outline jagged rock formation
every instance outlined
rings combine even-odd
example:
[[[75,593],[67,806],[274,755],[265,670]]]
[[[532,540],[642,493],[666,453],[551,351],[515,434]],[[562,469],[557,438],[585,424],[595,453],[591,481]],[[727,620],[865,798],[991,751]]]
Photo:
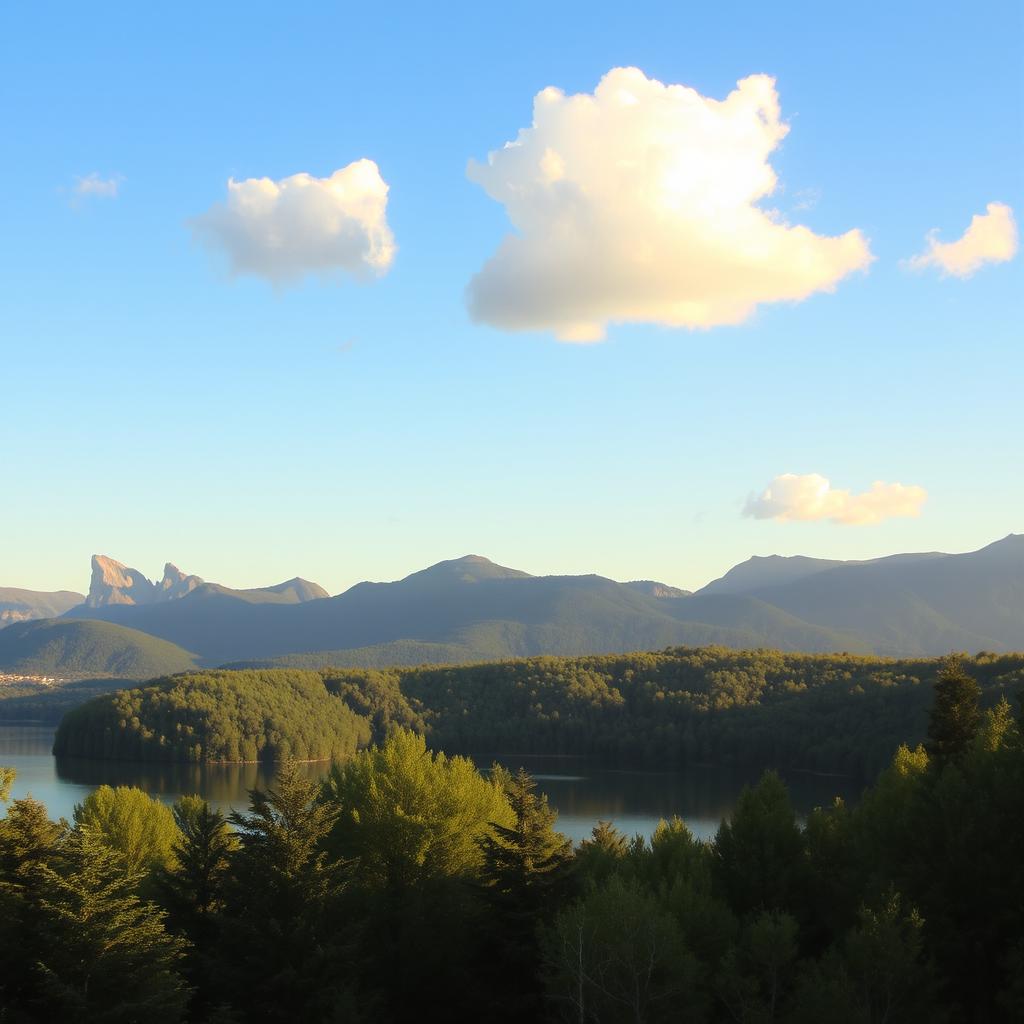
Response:
[[[187,575],[170,562],[165,564],[163,577],[158,587],[160,599],[170,599],[182,597],[196,589],[204,583],[203,579],[195,575]]]
[[[200,596],[229,596],[248,603],[300,603],[328,597],[328,592],[316,584],[297,577],[269,587],[238,590],[206,582],[200,576],[186,574],[171,562],[165,564],[163,576],[158,583],[152,582],[140,572],[106,556],[92,555],[92,576],[89,593],[84,605],[90,609],[122,605],[148,605],[181,599],[195,592]]]
[[[92,573],[89,591],[85,604],[90,608],[103,607],[111,605],[128,605],[147,604],[158,598],[156,586],[140,572],[106,556],[92,555]]]

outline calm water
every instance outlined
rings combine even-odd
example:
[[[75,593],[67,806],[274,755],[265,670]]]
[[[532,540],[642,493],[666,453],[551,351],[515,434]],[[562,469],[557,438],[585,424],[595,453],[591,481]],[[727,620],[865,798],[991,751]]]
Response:
[[[616,771],[586,758],[495,755],[475,759],[482,766],[496,760],[515,770],[521,765],[531,771],[559,814],[558,828],[575,841],[587,837],[597,820],[611,820],[622,832],[650,835],[660,820],[680,815],[696,835],[706,838],[714,834],[721,820],[729,815],[742,786],[756,780],[756,776],[703,767],[677,772]],[[256,765],[178,765],[55,758],[51,753],[53,728],[41,726],[0,726],[0,764],[15,766],[18,774],[12,794],[18,798],[30,793],[46,805],[52,817],[71,817],[75,805],[99,784],[134,785],[169,803],[185,793],[198,793],[223,810],[246,808],[248,789],[266,786],[271,780],[265,769]],[[787,778],[796,809],[802,814],[839,796],[852,803],[859,797],[863,784],[847,778],[794,775]],[[303,766],[313,779],[326,774],[326,764]]]

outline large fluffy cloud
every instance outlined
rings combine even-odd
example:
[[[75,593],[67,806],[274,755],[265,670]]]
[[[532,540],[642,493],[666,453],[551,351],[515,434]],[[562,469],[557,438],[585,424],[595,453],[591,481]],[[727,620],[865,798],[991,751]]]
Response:
[[[609,322],[649,322],[697,329],[740,322],[760,303],[803,299],[817,291],[830,290],[849,272],[866,267],[872,258],[865,237],[856,229],[836,237],[821,236],[756,205],[775,190],[777,178],[768,158],[786,134],[773,78],[759,74],[746,78],[721,102],[682,85],[665,85],[633,67],[608,71],[593,93],[568,96],[551,87],[535,97],[533,124],[481,164],[471,160],[467,174],[505,208],[517,234],[507,237],[468,287],[468,302],[473,318],[505,329],[550,329],[564,341],[599,341]]]
[[[842,525],[875,525],[889,518],[918,516],[927,496],[923,487],[875,481],[869,490],[855,495],[848,490],[833,489],[828,479],[818,474],[784,474],[774,478],[761,494],[748,499],[744,514],[753,518],[787,521],[829,520]]]
[[[986,213],[974,215],[970,224],[961,238],[953,242],[938,242],[936,230],[929,234],[925,251],[909,260],[910,266],[916,269],[935,266],[944,274],[964,278],[971,276],[986,263],[999,263],[1012,259],[1018,249],[1018,234],[1012,210],[1008,205],[997,202],[987,204]]]
[[[228,179],[228,197],[191,222],[199,240],[226,253],[232,272],[257,274],[281,285],[310,273],[330,274],[339,271],[362,277],[384,274],[390,267],[396,248],[386,217],[388,188],[374,161],[362,158],[321,179],[302,172],[276,181],[268,178]]]

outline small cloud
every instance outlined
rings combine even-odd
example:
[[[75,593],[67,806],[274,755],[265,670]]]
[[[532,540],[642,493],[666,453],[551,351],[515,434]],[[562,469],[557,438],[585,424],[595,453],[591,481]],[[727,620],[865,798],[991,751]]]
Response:
[[[930,266],[938,267],[944,276],[969,277],[987,263],[1007,262],[1017,253],[1018,235],[1012,209],[1007,204],[992,202],[987,205],[985,214],[975,214],[961,239],[945,243],[938,241],[936,229],[927,235],[927,250],[906,262],[912,269],[921,270]]]
[[[847,490],[834,489],[827,478],[813,474],[785,474],[775,477],[760,495],[750,495],[743,513],[747,517],[785,521],[813,521],[828,520],[839,525],[873,525],[890,518],[917,517],[927,497],[925,489],[919,486],[875,481],[866,492],[854,494]]]
[[[783,121],[774,79],[763,74],[744,78],[725,99],[708,98],[692,88],[653,80],[637,68],[617,67],[607,73],[593,92],[568,96],[552,86],[535,95],[532,124],[481,163],[470,161],[466,174],[505,208],[514,229],[468,285],[467,300],[472,319],[509,330],[551,330],[559,340],[585,342],[603,339],[609,323],[641,322],[695,329],[742,323],[763,303],[803,300],[814,293],[833,290],[842,279],[872,262],[868,242],[858,229],[833,237],[818,235],[805,225],[793,224],[758,204],[777,190],[777,176],[768,159],[790,129]]]
[[[76,177],[76,183],[72,189],[73,195],[79,199],[95,197],[104,198],[116,198],[119,193],[120,187],[124,180],[123,176],[117,174],[107,178],[101,177],[98,172],[94,172],[84,177]]]
[[[195,237],[207,247],[226,253],[232,273],[258,275],[280,286],[312,273],[329,275],[340,272],[361,278],[384,275],[391,266],[397,249],[386,216],[389,189],[374,161],[362,158],[321,179],[302,172],[276,181],[268,178],[228,179],[228,196],[191,222]]]

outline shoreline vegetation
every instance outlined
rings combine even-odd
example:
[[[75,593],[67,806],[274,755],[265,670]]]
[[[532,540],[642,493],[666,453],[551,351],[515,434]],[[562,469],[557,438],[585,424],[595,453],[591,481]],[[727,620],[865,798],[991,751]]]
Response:
[[[1024,886],[1024,711],[1001,696],[985,710],[982,688],[961,659],[949,658],[930,682],[924,745],[901,745],[855,807],[838,800],[799,819],[780,775],[770,771],[744,790],[712,840],[700,841],[679,818],[661,824],[650,838],[628,836],[603,821],[576,847],[558,832],[556,816],[526,771],[480,770],[470,758],[431,751],[424,736],[397,725],[315,782],[284,757],[269,788],[251,790],[248,811],[223,815],[197,796],[184,796],[170,809],[138,788],[101,786],[76,807],[72,822],[52,822],[34,799],[8,800],[13,770],[0,768],[0,800],[9,805],[0,827],[0,1008],[14,1020],[67,1019],[106,1024],[307,1020],[313,1022],[522,1021],[689,1024],[867,1024],[881,1020],[923,1024],[1017,1020],[1024,1016],[1024,922],[1019,896]]]
[[[512,750],[522,756],[595,756],[611,767],[670,769],[703,764],[872,779],[886,766],[900,742],[921,743],[941,659],[883,659],[854,655],[804,655],[765,650],[739,652],[724,648],[674,648],[659,652],[585,657],[543,657],[473,665],[388,669],[261,669],[194,671],[97,696],[64,714],[54,738],[54,755],[116,760],[222,764],[269,763],[290,758],[310,762],[345,760],[399,728],[422,735],[433,749],[457,752]],[[1024,686],[1024,655],[981,654],[963,660],[980,685],[982,706],[988,707]]]

